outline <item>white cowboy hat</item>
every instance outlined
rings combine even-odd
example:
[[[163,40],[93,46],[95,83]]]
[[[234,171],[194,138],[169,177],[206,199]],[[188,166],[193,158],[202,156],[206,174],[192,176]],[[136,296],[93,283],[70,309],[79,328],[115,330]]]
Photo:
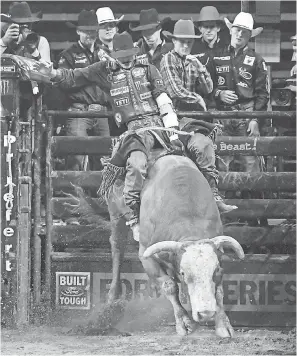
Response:
[[[108,7],[103,7],[97,9],[96,13],[99,25],[102,24],[112,22],[118,23],[119,22],[124,18],[124,15],[117,19],[115,18],[112,10]]]
[[[226,18],[224,18],[227,27],[230,29],[233,27],[239,27],[251,31],[251,37],[254,37],[258,35],[263,31],[263,27],[259,27],[254,29],[253,30],[254,22],[252,15],[249,13],[244,12],[240,12],[235,18],[233,23],[232,23]]]

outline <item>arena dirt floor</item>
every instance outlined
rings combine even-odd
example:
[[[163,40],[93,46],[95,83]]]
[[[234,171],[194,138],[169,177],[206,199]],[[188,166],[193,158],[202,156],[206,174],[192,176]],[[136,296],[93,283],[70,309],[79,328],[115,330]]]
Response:
[[[120,316],[110,318],[106,311],[95,312],[86,319],[67,319],[60,313],[56,315],[50,326],[31,326],[23,330],[2,328],[1,355],[114,355],[296,355],[296,329],[285,329],[281,330],[262,328],[235,328],[235,337],[231,339],[220,339],[215,335],[213,327],[199,326],[195,332],[186,337],[176,335],[170,308],[165,301],[159,300],[157,304],[155,300],[143,302],[137,301],[130,302]],[[106,329],[107,324],[116,325],[117,329],[127,333],[126,336],[118,335],[111,329]]]

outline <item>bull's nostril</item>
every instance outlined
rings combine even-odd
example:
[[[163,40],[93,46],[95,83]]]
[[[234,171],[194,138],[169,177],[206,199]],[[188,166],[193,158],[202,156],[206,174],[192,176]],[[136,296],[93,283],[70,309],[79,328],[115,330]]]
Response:
[[[213,317],[215,313],[216,312],[207,311],[205,312],[199,312],[197,313],[198,321],[199,322],[207,321]]]

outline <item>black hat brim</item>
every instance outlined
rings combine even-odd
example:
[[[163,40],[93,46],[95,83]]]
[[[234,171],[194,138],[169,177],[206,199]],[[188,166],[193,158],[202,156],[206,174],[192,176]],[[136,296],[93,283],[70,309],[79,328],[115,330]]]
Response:
[[[19,24],[24,23],[30,23],[39,22],[42,18],[43,16],[42,11],[37,12],[39,13],[33,14],[31,15],[33,16],[23,18],[13,17],[7,15],[1,14],[1,22],[15,23]]]
[[[139,48],[135,47],[130,49],[115,51],[110,53],[110,55],[111,57],[116,59],[124,57],[129,57],[127,56],[135,55],[139,53]]]
[[[162,27],[166,22],[171,21],[171,18],[169,17],[167,17],[156,23],[153,23],[145,25],[139,25],[135,27],[131,26],[131,24],[129,24],[129,29],[132,31],[142,31],[151,29],[159,27]]]

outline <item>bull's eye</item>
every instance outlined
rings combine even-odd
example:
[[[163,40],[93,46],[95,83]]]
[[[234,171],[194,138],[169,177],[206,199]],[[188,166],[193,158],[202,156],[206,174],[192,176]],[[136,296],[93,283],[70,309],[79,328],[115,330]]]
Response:
[[[213,276],[213,280],[215,284],[217,284],[221,283],[223,275],[223,267],[222,269],[219,265],[214,272]]]

